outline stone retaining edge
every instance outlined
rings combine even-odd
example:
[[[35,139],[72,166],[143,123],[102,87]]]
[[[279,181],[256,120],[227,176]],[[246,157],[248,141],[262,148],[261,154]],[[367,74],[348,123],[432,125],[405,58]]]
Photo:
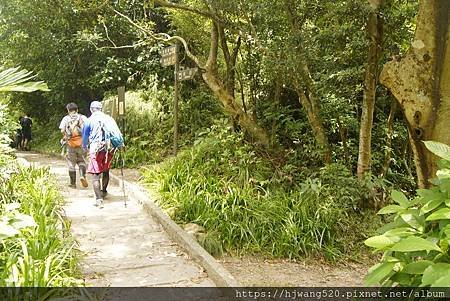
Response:
[[[125,189],[126,195],[133,199],[136,199],[144,207],[145,211],[157,220],[167,232],[169,236],[183,248],[188,254],[192,258],[205,269],[208,275],[218,287],[240,287],[242,286],[234,277],[231,273],[227,270],[196,241],[191,235],[187,233],[166,214],[153,202],[148,194],[151,193],[136,185],[125,180],[123,182]],[[122,189],[122,179],[111,171],[110,175],[110,179]]]

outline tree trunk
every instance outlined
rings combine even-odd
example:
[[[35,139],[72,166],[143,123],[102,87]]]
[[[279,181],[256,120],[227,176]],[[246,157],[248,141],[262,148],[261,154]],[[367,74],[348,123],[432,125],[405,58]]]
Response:
[[[309,70],[306,57],[302,50],[302,45],[298,45],[296,48],[297,58],[296,63],[297,73],[293,75],[293,83],[296,91],[299,98],[299,102],[303,105],[307,114],[308,120],[312,128],[316,142],[321,149],[325,163],[327,164],[331,163],[331,148],[320,115],[319,99],[316,90],[316,85]],[[296,35],[300,37],[300,30],[303,24],[295,10],[295,3],[291,0],[285,0],[285,7],[290,19],[292,32]]]
[[[317,101],[313,93],[306,94],[301,86],[299,85],[297,80],[294,80],[294,86],[298,96],[300,104],[303,106],[306,112],[309,123],[313,131],[314,136],[318,144],[322,151],[324,162],[328,165],[331,161],[331,148],[328,141],[321,119]]]
[[[367,23],[367,30],[370,42],[369,47],[364,84],[364,90],[360,128],[358,162],[357,171],[358,179],[362,180],[368,171],[370,173],[371,149],[371,138],[373,122],[374,104],[375,106],[376,93],[378,62],[381,51],[382,33],[382,22],[379,13],[380,6],[382,5],[382,0],[370,0],[371,11],[370,11]]]
[[[258,125],[255,121],[249,114],[244,112],[241,107],[237,104],[234,98],[227,91],[223,84],[213,73],[209,72],[203,73],[203,78],[206,83],[223,105],[226,111],[238,121],[241,127],[245,129],[257,142],[265,146],[269,146],[269,138],[266,131]]]
[[[400,60],[389,61],[384,67],[380,79],[383,85],[389,88],[398,101],[406,117],[417,173],[419,187],[423,188],[429,186],[428,180],[434,176],[436,171],[436,157],[426,149],[422,141],[429,140],[450,144],[450,120],[447,115],[450,110],[450,55],[449,38],[450,0],[421,0],[419,4],[419,10],[415,35],[413,42],[405,57]]]

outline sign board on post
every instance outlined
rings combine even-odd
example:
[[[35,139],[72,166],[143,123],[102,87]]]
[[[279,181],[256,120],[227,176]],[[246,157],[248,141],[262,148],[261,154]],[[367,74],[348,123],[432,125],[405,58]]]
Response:
[[[124,117],[125,113],[125,88],[124,86],[120,86],[119,88],[118,86],[118,116],[120,117]]]
[[[175,65],[176,61],[176,56],[175,54],[171,54],[173,55],[165,56],[160,58],[160,62],[163,67],[172,66],[170,65]]]
[[[176,64],[177,58],[177,48],[174,44],[174,46],[170,46],[162,49],[160,52],[161,58],[160,57],[160,62],[163,67],[174,65]]]
[[[185,68],[187,69],[183,69],[179,71],[178,72],[178,79],[181,80],[186,80],[191,79],[194,77],[198,70],[198,68]]]
[[[161,56],[167,56],[172,55],[176,53],[176,46],[174,45],[172,46],[166,47],[161,50],[160,53]]]

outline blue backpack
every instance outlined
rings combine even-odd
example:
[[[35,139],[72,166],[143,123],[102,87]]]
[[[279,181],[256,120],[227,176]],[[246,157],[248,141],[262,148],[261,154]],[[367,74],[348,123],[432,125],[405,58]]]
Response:
[[[105,150],[106,151],[114,151],[120,148],[124,147],[124,141],[123,136],[115,121],[111,118],[111,120],[107,123],[101,123],[102,138],[102,142],[98,151],[97,152]]]

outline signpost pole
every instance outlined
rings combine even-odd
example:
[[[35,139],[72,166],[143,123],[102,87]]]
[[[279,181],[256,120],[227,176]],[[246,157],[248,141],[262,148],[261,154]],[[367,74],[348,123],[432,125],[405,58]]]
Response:
[[[122,130],[124,137],[125,135],[125,87],[123,86],[119,86],[117,90],[118,90],[117,109],[117,115],[120,120],[122,124]]]
[[[179,89],[178,84],[179,86],[178,74],[179,68],[178,49],[178,45],[176,42],[175,47],[175,55],[174,86],[174,138],[174,146],[173,144],[174,150],[173,149],[174,155],[177,155],[178,143],[177,145],[178,137],[178,107]]]
[[[118,117],[121,121],[122,125],[122,132],[124,140],[125,140],[125,129],[126,125],[125,110],[125,86],[119,86],[117,90],[118,91],[117,106],[117,113]],[[123,171],[125,163],[125,152],[122,148],[120,155],[121,153],[121,171],[122,183],[122,187],[124,202],[124,206],[127,207],[126,196],[124,180],[124,175]]]

